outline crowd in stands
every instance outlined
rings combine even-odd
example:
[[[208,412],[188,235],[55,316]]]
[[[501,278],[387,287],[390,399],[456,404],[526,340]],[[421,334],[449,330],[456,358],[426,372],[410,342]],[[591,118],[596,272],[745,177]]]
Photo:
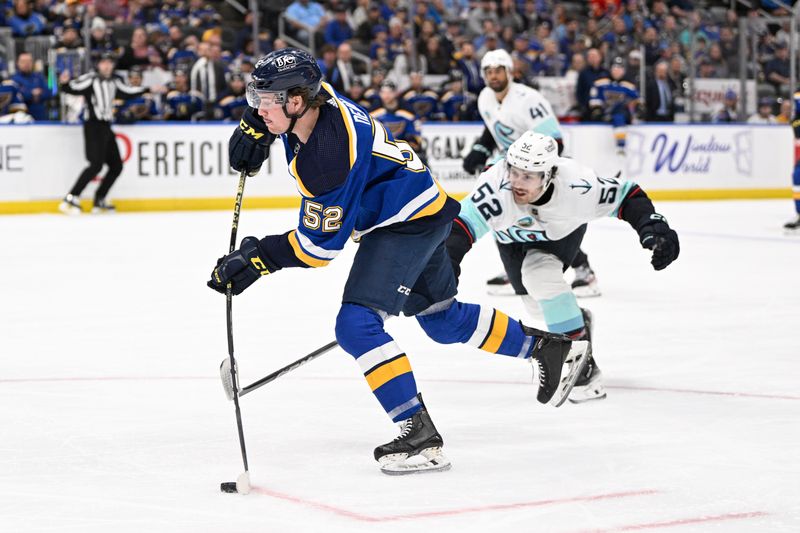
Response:
[[[246,105],[245,86],[254,67],[256,43],[261,54],[287,46],[287,41],[278,37],[278,15],[284,16],[287,36],[312,46],[327,80],[341,92],[373,111],[387,107],[381,88],[391,87],[394,105],[421,121],[478,121],[476,98],[483,85],[479,60],[487,51],[503,48],[512,54],[515,79],[535,87],[542,77],[562,77],[574,83],[574,105],[563,113],[569,120],[608,121],[621,110],[628,120],[671,121],[685,108],[690,67],[697,78],[738,78],[743,64],[746,78],[758,81],[759,111],[752,120],[778,120],[790,91],[789,21],[766,22],[758,13],[789,17],[784,1],[754,0],[734,11],[729,1],[653,0],[600,0],[561,2],[553,0],[274,0],[260,3],[266,11],[255,42],[251,31],[252,13],[241,14],[220,0],[0,0],[0,27],[9,27],[18,53],[1,65],[0,112],[5,122],[23,115],[38,121],[66,119],[57,83],[64,70],[77,77],[91,60],[111,51],[117,58],[117,66],[130,84],[150,87],[149,95],[118,105],[116,117],[119,122],[154,121],[237,120]],[[740,121],[735,94],[726,94],[712,120]],[[41,57],[26,50],[29,37],[46,36],[54,53]],[[740,50],[739,17],[751,19],[746,50]]]

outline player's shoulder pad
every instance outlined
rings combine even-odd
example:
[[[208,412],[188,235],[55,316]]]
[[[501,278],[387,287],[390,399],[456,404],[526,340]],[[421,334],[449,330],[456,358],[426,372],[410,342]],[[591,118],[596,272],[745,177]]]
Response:
[[[188,94],[192,97],[198,98],[201,102],[205,100],[203,93],[200,92],[196,90],[190,90]]]
[[[631,82],[627,80],[621,80],[620,85],[625,88],[636,91],[636,86]]]
[[[345,182],[350,171],[350,152],[347,145],[351,140],[342,115],[332,107],[328,112],[321,113],[314,128],[314,134],[309,141],[298,153],[291,165],[292,170],[305,188],[312,196],[319,196],[339,187]]]
[[[223,106],[228,104],[234,101],[235,97],[231,95],[228,95],[219,100],[218,105]]]
[[[166,98],[169,99],[173,99],[179,97],[182,93],[176,89],[172,89],[166,94]]]
[[[383,116],[387,113],[387,111],[384,107],[380,107],[370,112],[370,115],[376,118],[379,118]]]
[[[610,82],[610,78],[609,78],[603,77],[605,78],[600,78],[595,81],[593,85],[596,86],[601,86],[608,85]]]

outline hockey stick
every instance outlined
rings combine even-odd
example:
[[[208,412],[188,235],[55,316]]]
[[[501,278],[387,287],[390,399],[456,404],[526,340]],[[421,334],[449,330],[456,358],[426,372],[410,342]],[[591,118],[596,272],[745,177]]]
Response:
[[[250,490],[249,468],[244,437],[241,413],[238,398],[238,394],[234,387],[233,394],[238,434],[244,468],[244,472],[238,477],[236,482],[223,482],[220,487],[223,492],[237,492],[243,494],[248,494]],[[236,368],[237,368],[234,356],[233,334],[232,327],[232,284],[228,282],[226,292],[227,339],[230,370],[230,378],[233,383],[237,383]],[[236,245],[236,239],[244,189],[247,172],[243,170],[240,174],[234,209],[229,250],[229,254],[234,252]]]
[[[326,353],[338,345],[338,341],[333,341],[325,345],[295,361],[241,389],[233,385],[237,382],[231,379],[232,374],[230,371],[230,359],[223,360],[220,366],[220,373],[224,390],[229,400],[234,399],[236,392],[240,398],[245,395],[302,366]]]

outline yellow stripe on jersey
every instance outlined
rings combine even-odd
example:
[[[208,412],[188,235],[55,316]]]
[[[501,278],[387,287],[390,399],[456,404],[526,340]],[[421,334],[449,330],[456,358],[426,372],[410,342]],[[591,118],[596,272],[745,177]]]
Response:
[[[793,199],[796,200],[800,200],[800,192],[793,192],[792,195]]]
[[[390,361],[376,368],[364,376],[372,391],[374,391],[392,379],[403,374],[408,373],[412,371],[410,363],[404,354],[398,358]]]
[[[306,253],[302,248],[296,236],[296,230],[292,230],[288,235],[289,243],[298,259],[304,263],[312,267],[322,267],[327,266],[330,262],[330,260],[319,259]]]
[[[438,189],[438,195],[433,201],[410,218],[409,220],[413,220],[434,214],[441,210],[447,199],[447,194],[435,178],[434,181]]]
[[[496,353],[505,337],[508,327],[509,317],[505,314],[497,310],[495,310],[492,327],[486,339],[479,348],[492,353]]]
[[[313,198],[314,196],[304,185],[300,177],[296,167],[297,157],[296,155],[292,160],[289,166],[290,174],[295,178],[297,186],[300,190],[301,194],[305,197],[309,198]]]
[[[615,131],[614,134],[615,139],[619,140],[620,139],[624,139],[626,136],[626,132],[622,131]]]
[[[348,134],[349,146],[349,168],[352,169],[355,163],[357,154],[356,135],[352,121],[352,119],[349,115],[349,112],[343,102],[336,97],[333,89],[327,82],[322,82],[322,87],[333,97],[342,116]]]

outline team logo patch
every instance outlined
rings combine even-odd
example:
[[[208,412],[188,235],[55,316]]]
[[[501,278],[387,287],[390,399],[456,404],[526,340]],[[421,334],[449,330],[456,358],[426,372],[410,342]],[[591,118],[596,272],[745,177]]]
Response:
[[[296,58],[293,56],[284,56],[276,59],[275,63],[278,71],[282,71],[290,69],[296,67]]]

